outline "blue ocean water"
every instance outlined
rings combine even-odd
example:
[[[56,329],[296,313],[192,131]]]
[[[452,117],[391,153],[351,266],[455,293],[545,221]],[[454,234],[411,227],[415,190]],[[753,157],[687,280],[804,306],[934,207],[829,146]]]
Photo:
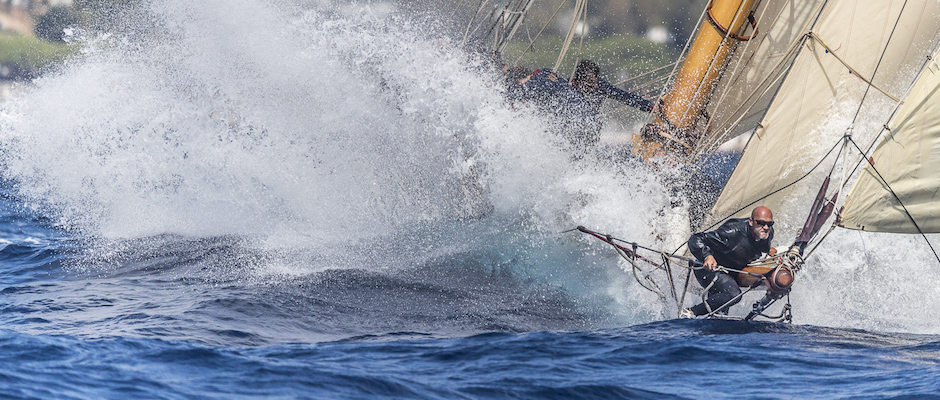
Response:
[[[454,271],[437,274],[326,271],[280,282],[254,282],[239,278],[210,279],[203,270],[219,266],[217,260],[229,259],[238,240],[225,238],[191,240],[161,237],[149,239],[167,250],[119,257],[111,270],[85,271],[75,265],[89,262],[78,239],[24,210],[16,199],[2,201],[2,305],[0,339],[0,383],[4,398],[649,398],[936,398],[940,389],[940,336],[874,332],[793,324],[712,320],[669,320],[597,329],[567,296],[502,273],[472,276]],[[445,274],[461,282],[449,286]],[[503,303],[485,307],[475,302]]]
[[[792,293],[795,324],[672,319],[675,309],[641,287],[609,247],[565,231],[579,224],[669,249],[673,214],[667,191],[648,167],[604,153],[576,160],[535,114],[505,105],[491,73],[446,38],[377,5],[319,9],[303,2],[163,0],[134,2],[134,7],[108,14],[99,31],[71,33],[78,54],[33,82],[20,84],[0,112],[0,398],[935,398],[940,390],[939,272],[911,239],[837,232],[801,273]],[[803,210],[778,212],[780,238],[799,227]]]

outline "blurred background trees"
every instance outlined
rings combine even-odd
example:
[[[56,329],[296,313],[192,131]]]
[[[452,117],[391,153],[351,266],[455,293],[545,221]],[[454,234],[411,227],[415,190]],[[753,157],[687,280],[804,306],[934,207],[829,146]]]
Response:
[[[622,80],[675,61],[685,41],[691,34],[708,0],[589,0],[587,4],[587,15],[583,39],[576,36],[559,71],[571,70],[578,58],[592,58],[601,65],[607,78],[613,81]],[[0,0],[0,79],[35,77],[44,66],[61,59],[69,53],[70,34],[75,35],[82,28],[122,24],[121,9],[144,0]],[[533,6],[512,42],[505,49],[504,60],[536,68],[554,66],[574,14],[575,0],[534,0]],[[351,3],[372,5],[415,17],[434,16],[437,23],[449,24],[455,36],[460,35],[481,4],[498,4],[506,0],[285,0],[303,6],[331,9],[356,9],[342,6]],[[538,40],[532,41],[541,30]]]

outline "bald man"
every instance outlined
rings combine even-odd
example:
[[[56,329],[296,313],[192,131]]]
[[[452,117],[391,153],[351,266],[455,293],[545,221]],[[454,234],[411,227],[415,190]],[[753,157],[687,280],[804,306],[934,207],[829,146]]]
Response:
[[[770,209],[760,205],[752,211],[750,218],[729,219],[714,231],[694,233],[689,239],[688,246],[692,254],[703,263],[704,268],[693,271],[702,288],[711,286],[705,302],[683,311],[684,317],[698,316],[708,314],[710,310],[726,315],[728,308],[741,300],[735,297],[742,292],[735,279],[738,273],[718,271],[718,266],[741,270],[750,262],[760,258],[762,254],[775,255],[776,251],[771,245],[773,234],[773,216]]]

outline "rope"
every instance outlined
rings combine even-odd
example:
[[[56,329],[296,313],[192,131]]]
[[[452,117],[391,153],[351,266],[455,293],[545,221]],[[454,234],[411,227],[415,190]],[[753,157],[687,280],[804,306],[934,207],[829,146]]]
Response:
[[[518,15],[512,23],[512,28],[510,32],[504,37],[500,41],[497,45],[498,50],[502,52],[509,43],[509,42],[515,35],[518,30],[519,26],[523,23],[525,16],[528,12],[528,10],[534,2],[534,0],[526,0],[525,5],[521,11],[506,12],[511,15]]]
[[[582,226],[562,232],[566,233],[576,230],[589,234],[613,246],[618,255],[629,262],[632,267],[632,273],[637,283],[642,287],[656,294],[663,301],[667,301],[667,296],[655,281],[651,278],[650,273],[639,266],[637,259],[642,260],[665,271],[668,277],[673,299],[677,302],[677,312],[681,313],[691,279],[692,271],[704,268],[701,262],[690,258],[679,256],[662,251],[658,251],[663,260],[664,267],[645,259],[637,254],[636,249],[656,251],[650,248],[634,243],[615,238],[610,235],[603,235],[587,229]],[[750,286],[748,290],[735,296],[716,310],[712,310],[710,305],[707,301],[707,296],[717,279],[717,274],[713,277],[712,282],[704,288],[703,301],[709,312],[706,317],[712,316],[733,302],[738,301],[746,294],[761,286],[766,280],[765,275],[736,269],[718,266],[714,271],[719,272],[735,272],[759,278],[759,280]],[[682,267],[687,268],[684,287],[680,299],[677,293],[670,265],[669,257],[686,261],[690,264]],[[747,265],[774,265],[778,263],[764,260],[761,262],[751,263]],[[618,241],[632,245],[634,249],[630,250],[613,242]],[[642,280],[639,273],[643,274]]]
[[[714,153],[723,141],[734,128],[737,127],[744,118],[748,117],[751,110],[758,102],[752,100],[761,98],[769,92],[786,74],[778,71],[784,63],[792,63],[799,48],[806,40],[806,36],[802,35],[793,41],[774,66],[770,69],[771,73],[766,76],[745,99],[729,116],[739,115],[733,123],[726,123],[723,121],[717,124],[719,126],[728,126],[719,134],[715,134],[707,136],[698,147],[707,149],[713,147],[708,156]],[[715,106],[716,110],[720,106],[730,94],[732,85],[727,85],[724,90]],[[740,62],[736,64],[736,70],[742,66]],[[745,53],[747,48],[751,43],[747,43],[745,49]],[[736,76],[736,72],[730,76]]]
[[[729,118],[716,124],[716,126],[727,126],[721,134],[708,135],[703,143],[696,146],[701,149],[714,148],[709,151],[709,156],[715,152],[723,140],[747,115],[757,102],[751,103],[743,114],[738,114],[741,110],[767,82],[771,77],[776,76],[773,83],[766,86],[761,94],[756,98],[761,98],[786,74],[782,73],[776,75],[772,73],[765,78],[747,98],[733,113],[729,114]],[[790,45],[770,71],[777,71],[783,64],[791,61],[791,56],[795,60],[795,55],[806,39],[806,35],[799,35]],[[801,28],[801,32],[808,31],[817,21],[828,2],[824,1],[818,5],[812,14],[816,16],[815,20],[809,21]],[[730,92],[731,85],[727,85],[723,94],[719,98],[716,108],[720,106]],[[785,4],[769,26],[774,27],[782,15],[786,15],[785,11],[787,8]],[[739,115],[733,123],[726,124],[735,115]],[[765,16],[761,13],[759,20],[766,20]],[[745,54],[747,48],[752,44],[748,43],[745,46]],[[737,63],[736,69],[740,68],[741,63]],[[788,0],[786,4],[792,3]]]
[[[669,269],[663,266],[636,254],[635,250],[637,248],[661,254],[667,257],[687,262],[692,265],[682,267],[694,270],[700,270],[704,268],[704,264],[696,259],[668,253],[662,250],[654,249],[608,235],[604,235],[581,226],[577,227],[561,233],[570,232],[576,230],[593,236],[615,247],[618,251],[637,258],[654,266],[664,271],[669,271]],[[716,270],[726,272],[735,272],[741,274],[745,274],[756,277],[761,277],[761,274],[720,266]],[[631,245],[635,249],[632,251],[614,243],[616,241]]]
[[[852,170],[848,175],[852,176],[861,165],[866,154],[871,151],[878,142],[878,140],[885,131],[891,132],[891,129],[887,123],[882,126],[882,130],[876,135],[872,139],[868,146],[867,146],[864,154],[860,155],[858,160],[856,160],[855,165]],[[892,112],[888,119],[889,123],[894,117],[902,105],[900,102]],[[931,61],[931,56],[927,55],[925,60],[921,67],[921,71],[923,71]],[[930,54],[934,54],[940,47],[940,39],[934,45],[932,51],[931,49]],[[911,84],[905,94],[905,98],[913,88]],[[846,180],[843,184],[843,190],[847,186],[848,182]]]
[[[672,274],[671,265],[669,261],[668,255],[663,251],[660,252],[663,263],[666,267],[666,272],[668,279],[673,298],[673,299],[677,298],[676,286]]]
[[[583,9],[586,4],[586,0],[576,0],[575,7],[575,12],[570,26],[560,52],[553,69],[557,72],[569,48],[574,35],[574,31],[577,25],[577,23],[581,18],[583,14]]]
[[[632,273],[635,279],[640,286],[658,295],[663,300],[667,299],[665,295],[655,282],[648,276],[650,275],[641,269],[634,259],[638,256],[633,252],[629,255],[622,249],[620,247],[614,246],[618,254],[632,265]],[[652,286],[646,286],[637,274],[637,271],[643,271],[645,280]]]
[[[745,295],[760,286],[759,284],[755,284],[748,288],[748,290],[742,292],[737,295],[731,299],[727,302],[718,307],[716,310],[712,311],[710,306],[706,300],[704,293],[703,295],[703,301],[710,313],[705,314],[704,317],[711,317],[727,306],[736,301],[741,299]],[[709,285],[709,289],[712,285],[717,279],[717,275],[713,280],[712,284]],[[706,289],[705,294],[708,294],[708,289]]]
[[[688,269],[686,275],[684,286],[682,293],[681,299],[677,303],[678,307],[677,308],[677,315],[681,312],[683,307],[686,294],[689,290],[689,286],[693,272],[692,269]]]
[[[682,60],[674,62],[676,63],[669,64],[641,74],[633,77],[616,82],[612,85],[617,86],[630,82],[637,79],[654,73],[667,68],[672,67],[680,62]],[[657,80],[659,79],[661,78],[657,78]]]
[[[517,66],[519,62],[526,53],[531,50],[535,42],[540,36],[555,17],[567,0],[561,0],[558,6],[552,15],[542,27],[536,35],[530,42],[526,48],[515,61],[512,66]]]
[[[736,210],[709,226],[700,231],[708,231],[718,225],[722,222],[732,217],[736,214],[769,197],[779,192],[792,186],[806,178],[820,166],[829,156],[836,147],[843,141],[844,137],[839,139],[839,140],[812,168],[803,175],[792,182],[759,198]],[[681,249],[687,245],[687,243],[683,243],[672,252],[672,254],[678,253]]]
[[[758,30],[757,23],[752,12],[748,16],[748,21],[754,29],[752,35],[746,37],[731,33],[730,29],[722,26],[713,15],[711,11],[712,9],[712,2],[710,2],[706,10],[707,11],[708,19],[715,29],[733,39],[740,41],[749,41],[758,35]]]
[[[473,23],[477,16],[481,13],[483,9],[489,2],[489,0],[482,0],[476,12],[470,20],[465,31],[465,35],[461,44],[465,45],[470,33]],[[455,11],[456,14],[456,8]]]
[[[807,254],[803,259],[805,260],[809,258],[815,250],[817,248],[821,245],[821,244],[835,228],[837,224],[832,224],[827,232],[814,246]]]
[[[719,275],[715,274],[712,279],[710,283],[705,287],[702,296],[702,301],[704,305],[705,304],[707,312],[706,317],[711,315],[715,313],[712,309],[710,305],[707,300],[708,293],[717,281],[718,276]],[[721,309],[724,305],[723,305],[717,309]]]
[[[583,11],[581,17],[581,26],[580,39],[577,54],[575,58],[576,63],[580,59],[582,54],[583,44],[585,36],[585,28],[587,24],[587,0],[584,0],[584,4]],[[573,79],[576,72],[576,66],[572,70],[572,72],[569,78],[569,81]]]
[[[689,35],[678,60],[684,60],[692,40],[695,35]],[[664,87],[668,87],[674,78],[679,67],[680,61],[677,61],[673,66],[672,70],[668,76],[669,82]],[[644,125],[649,125],[657,115],[656,113],[649,113],[645,121]],[[699,19],[696,24],[696,26],[701,26],[706,14],[706,10],[703,9]],[[654,103],[659,104],[662,98],[662,91]]]
[[[742,120],[748,116],[748,112],[758,103],[756,101],[751,103],[743,113],[739,113],[744,106],[750,102],[759,91],[755,89],[738,107],[731,115],[739,115],[736,121],[731,124],[720,134],[714,134],[707,137],[699,147],[700,148],[710,149],[707,155],[700,159],[704,160],[716,153],[721,144],[717,145],[721,138],[727,136]],[[769,74],[756,88],[765,87],[757,99],[763,97],[779,80],[783,78],[786,74],[781,73],[777,74]],[[796,43],[802,43],[802,41],[795,41],[778,63],[773,68],[774,71],[786,60],[792,55],[798,47]],[[688,182],[688,179],[696,172],[700,171],[704,164],[699,162],[683,182]],[[775,78],[770,84],[765,86],[768,79],[773,76]],[[724,94],[719,101],[719,103],[724,100]]]

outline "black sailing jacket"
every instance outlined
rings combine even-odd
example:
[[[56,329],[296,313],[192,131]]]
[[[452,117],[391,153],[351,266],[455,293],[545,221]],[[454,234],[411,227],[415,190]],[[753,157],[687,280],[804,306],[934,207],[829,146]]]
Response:
[[[768,239],[755,241],[751,235],[747,217],[737,219],[729,219],[714,231],[694,233],[688,241],[689,250],[699,261],[703,261],[708,255],[712,255],[720,266],[737,269],[741,269],[748,263],[759,258],[761,254],[769,251],[774,232],[772,227]]]

